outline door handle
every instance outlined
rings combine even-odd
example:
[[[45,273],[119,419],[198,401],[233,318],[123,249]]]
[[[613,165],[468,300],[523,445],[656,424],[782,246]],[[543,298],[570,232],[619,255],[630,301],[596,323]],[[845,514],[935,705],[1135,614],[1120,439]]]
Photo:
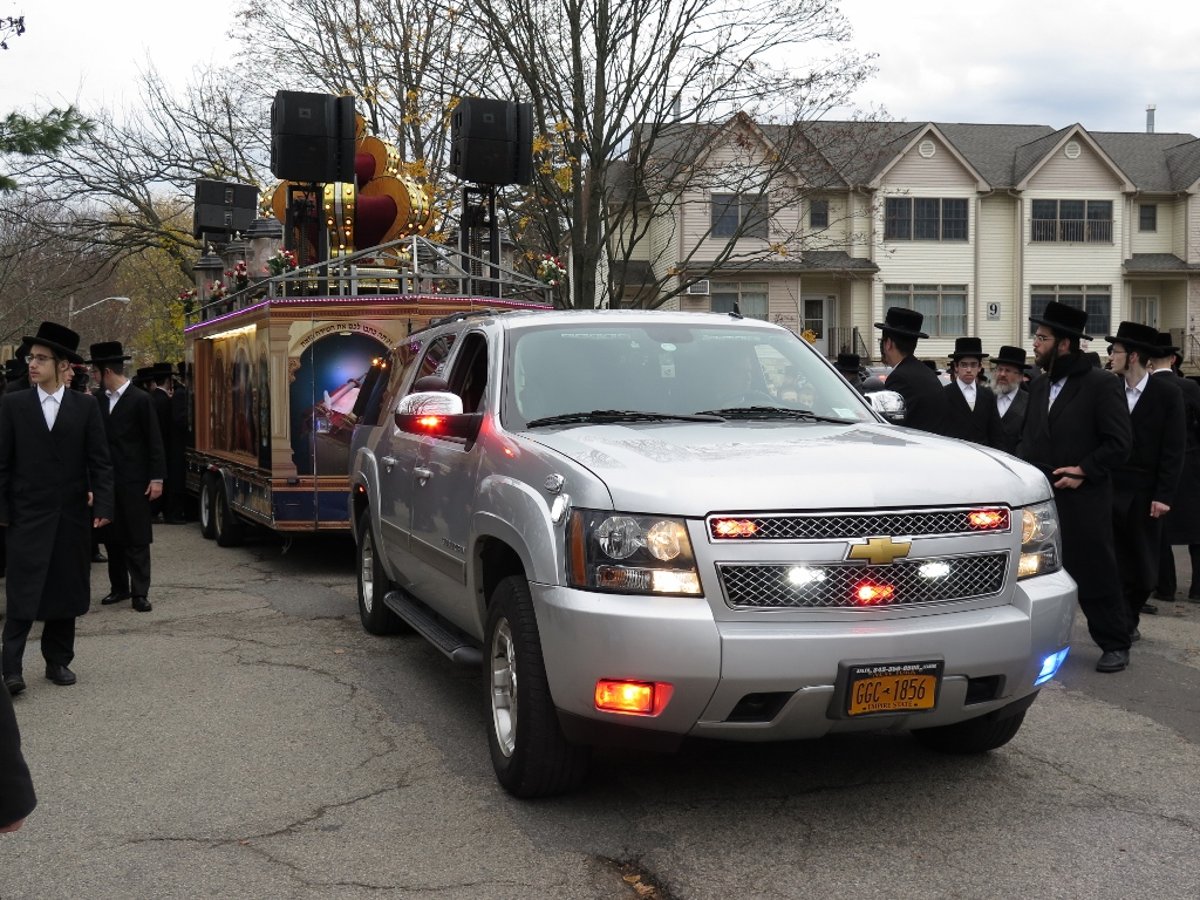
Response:
[[[397,458],[390,456],[383,456],[380,460],[389,472],[394,468],[397,463]]]
[[[416,467],[414,470],[414,474],[422,485],[431,477],[433,473],[431,469],[424,467]]]

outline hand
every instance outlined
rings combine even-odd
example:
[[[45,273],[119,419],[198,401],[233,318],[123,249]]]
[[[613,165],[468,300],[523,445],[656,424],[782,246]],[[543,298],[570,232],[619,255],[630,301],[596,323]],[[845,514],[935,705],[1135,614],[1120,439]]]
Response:
[[[21,819],[4,826],[0,826],[0,833],[9,833],[17,831],[23,826],[25,819]]]
[[[1158,518],[1166,514],[1170,511],[1170,507],[1166,504],[1156,501],[1152,501],[1150,508],[1150,518]]]
[[[1054,487],[1060,489],[1075,489],[1081,486],[1086,475],[1080,466],[1068,466],[1055,469],[1052,474],[1055,476],[1060,476],[1053,484]]]
[[[151,481],[145,493],[152,502],[161,496],[163,486],[161,482],[155,481]]]
[[[93,492],[88,491],[87,494],[87,504],[90,508],[93,504],[94,498]]]
[[[102,528],[108,524],[112,521],[106,518],[98,517],[93,519],[93,528]]]

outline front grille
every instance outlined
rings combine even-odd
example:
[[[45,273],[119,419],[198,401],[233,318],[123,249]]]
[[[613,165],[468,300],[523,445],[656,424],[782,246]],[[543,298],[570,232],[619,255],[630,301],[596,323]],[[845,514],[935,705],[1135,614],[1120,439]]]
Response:
[[[761,515],[716,514],[708,517],[708,532],[712,541],[778,541],[855,539],[870,536],[909,537],[935,535],[939,536],[986,532],[1008,532],[1010,525],[1009,511],[1003,507],[987,507],[1002,514],[1002,521],[996,526],[982,528],[972,525],[969,518],[972,509],[953,509],[868,513],[836,513]],[[718,523],[729,520],[752,523],[754,527],[737,534],[718,534]]]
[[[866,608],[908,606],[984,597],[1000,593],[1003,589],[1008,563],[1008,552],[979,555],[902,560],[886,566],[839,563],[767,564],[719,564],[718,568],[727,603],[731,608]]]

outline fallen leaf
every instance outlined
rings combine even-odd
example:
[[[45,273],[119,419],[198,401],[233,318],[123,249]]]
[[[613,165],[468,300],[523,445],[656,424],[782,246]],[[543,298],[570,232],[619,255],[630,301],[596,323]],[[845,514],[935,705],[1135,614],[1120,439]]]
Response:
[[[633,884],[640,882],[641,876],[637,874],[632,874],[628,875],[625,875],[623,880],[628,883]]]

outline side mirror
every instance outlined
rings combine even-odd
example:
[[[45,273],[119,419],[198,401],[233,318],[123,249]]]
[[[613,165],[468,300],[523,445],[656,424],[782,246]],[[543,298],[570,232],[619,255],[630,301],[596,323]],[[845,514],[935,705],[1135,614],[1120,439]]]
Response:
[[[892,422],[898,424],[903,424],[906,416],[906,410],[904,398],[900,393],[884,389],[864,394],[873,410]]]
[[[394,415],[395,425],[402,432],[435,436],[463,438],[470,441],[477,437],[483,418],[481,413],[465,414],[461,397],[456,394],[440,391],[424,391],[410,394],[402,398]]]

